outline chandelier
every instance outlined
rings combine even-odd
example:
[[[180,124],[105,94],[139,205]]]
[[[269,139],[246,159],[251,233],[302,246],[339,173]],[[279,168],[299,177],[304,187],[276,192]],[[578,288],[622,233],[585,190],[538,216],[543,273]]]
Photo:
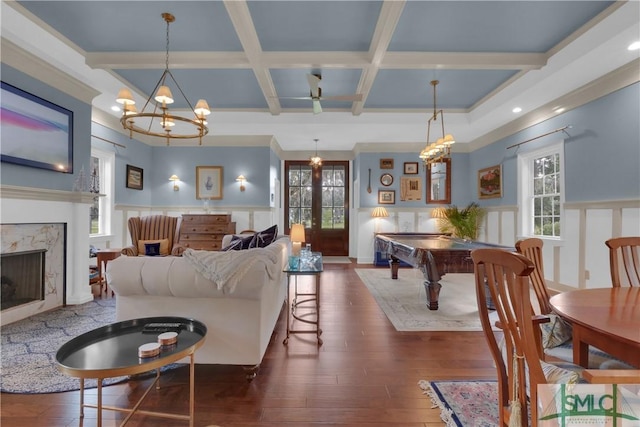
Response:
[[[433,86],[433,115],[428,119],[427,140],[427,144],[421,152],[419,156],[421,158],[425,165],[441,162],[446,159],[450,158],[451,145],[455,143],[455,140],[451,134],[445,134],[443,110],[437,110],[436,105],[436,87],[439,82],[438,80],[433,80],[429,83]],[[442,131],[442,137],[437,139],[434,143],[430,142],[430,130],[432,122],[436,122],[438,120],[438,116],[440,116],[441,127]]]
[[[135,101],[129,89],[125,87],[119,91],[116,101],[123,105],[123,113],[120,121],[125,129],[129,129],[130,139],[134,132],[145,135],[165,138],[168,146],[171,139],[186,139],[199,138],[199,144],[202,145],[202,137],[208,133],[206,116],[210,114],[210,110],[206,100],[200,98],[194,108],[185,95],[169,69],[169,24],[175,21],[175,17],[169,13],[162,13],[162,17],[166,23],[166,46],[165,69],[151,94],[156,93],[154,98],[150,95],[140,112],[135,108]],[[183,115],[179,115],[169,110],[168,105],[175,102],[170,89],[165,83],[168,75],[190,108],[189,116],[192,112],[192,118]]]
[[[314,168],[318,167],[322,165],[322,158],[318,156],[317,149],[317,147],[318,139],[314,139],[315,143],[315,155],[309,158],[310,162],[309,165],[313,167]]]

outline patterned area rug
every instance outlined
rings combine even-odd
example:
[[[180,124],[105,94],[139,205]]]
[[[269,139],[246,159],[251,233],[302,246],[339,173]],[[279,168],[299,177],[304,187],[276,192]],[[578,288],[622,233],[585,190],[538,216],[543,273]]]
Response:
[[[80,383],[78,378],[66,376],[58,370],[55,360],[56,351],[71,338],[115,321],[115,298],[99,299],[80,305],[71,305],[34,316],[2,327],[1,334],[1,359],[0,388],[2,392],[30,394],[59,392],[75,390],[79,390]],[[104,379],[103,385],[109,385],[127,380],[127,377]],[[85,380],[85,388],[97,388],[97,380]]]
[[[422,379],[418,384],[425,394],[429,396],[433,404],[440,408],[442,419],[448,427],[494,427],[499,425],[497,381],[435,381],[429,382]]]
[[[355,270],[367,287],[391,322],[398,331],[482,331],[477,305],[474,278],[473,274],[448,274],[439,282],[443,285],[440,293],[438,310],[429,310],[426,304],[426,294],[423,284],[424,278],[418,269],[400,268],[397,280],[391,280],[389,267],[376,269],[359,269]]]

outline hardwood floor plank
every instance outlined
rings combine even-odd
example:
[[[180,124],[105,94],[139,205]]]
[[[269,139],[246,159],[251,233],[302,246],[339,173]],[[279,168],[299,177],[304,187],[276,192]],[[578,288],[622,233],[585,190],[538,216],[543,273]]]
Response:
[[[456,379],[495,379],[495,369],[482,332],[397,332],[386,317],[355,272],[355,268],[366,268],[371,266],[332,264],[325,266],[321,284],[322,302],[321,310],[322,346],[318,346],[313,335],[293,335],[286,346],[282,344],[285,334],[284,309],[278,322],[257,377],[250,383],[245,380],[244,370],[240,366],[196,365],[196,427],[317,427],[330,425],[336,427],[442,427],[440,412],[417,385],[419,380]],[[96,426],[96,410],[86,408],[84,420],[79,419],[79,391],[41,395],[0,394],[1,412],[0,423],[3,427],[42,426]],[[188,369],[187,365],[162,373],[160,390],[151,392],[142,406],[148,410],[188,413]],[[151,379],[136,378],[125,383],[102,388],[104,404],[129,407],[141,396]],[[188,422],[136,415],[126,426],[180,427]],[[124,414],[105,411],[104,427],[119,425],[124,418]],[[86,390],[85,401],[96,403],[96,389]]]

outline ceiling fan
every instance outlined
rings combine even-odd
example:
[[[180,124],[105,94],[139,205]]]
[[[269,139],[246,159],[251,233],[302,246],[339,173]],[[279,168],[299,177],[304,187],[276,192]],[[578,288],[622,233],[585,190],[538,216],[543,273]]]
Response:
[[[307,74],[307,79],[310,89],[310,95],[305,97],[279,97],[279,99],[308,99],[312,100],[314,114],[318,114],[322,113],[322,108],[320,102],[322,100],[345,101],[361,101],[363,97],[361,94],[330,96],[322,96],[322,89],[318,86],[321,79],[321,74]]]

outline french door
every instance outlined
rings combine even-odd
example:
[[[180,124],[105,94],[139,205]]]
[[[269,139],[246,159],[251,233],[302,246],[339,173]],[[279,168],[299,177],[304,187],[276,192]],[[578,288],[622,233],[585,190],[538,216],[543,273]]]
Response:
[[[348,204],[349,197],[348,190],[348,161],[324,161],[321,166],[314,168],[309,165],[308,161],[285,161],[285,225],[288,234],[293,223],[302,223],[305,227],[305,243],[310,243],[313,251],[320,251],[323,255],[342,256],[347,256],[349,247]]]

